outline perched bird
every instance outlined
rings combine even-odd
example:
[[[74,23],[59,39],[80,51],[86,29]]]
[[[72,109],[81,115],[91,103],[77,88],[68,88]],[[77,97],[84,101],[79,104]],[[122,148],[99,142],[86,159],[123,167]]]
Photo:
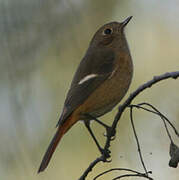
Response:
[[[63,136],[74,124],[80,120],[84,121],[86,126],[92,135],[93,135],[89,126],[89,122],[94,118],[99,117],[112,110],[113,107],[119,103],[126,93],[130,85],[133,73],[133,65],[132,60],[124,32],[124,28],[128,23],[131,19],[132,15],[120,23],[118,22],[111,22],[106,24],[99,28],[93,37],[90,43],[85,55],[82,60],[75,74],[69,90],[66,97],[63,110],[61,116],[57,125],[57,130],[44,156],[39,169],[38,172],[43,171],[47,166],[59,142]],[[96,139],[93,137],[94,141]],[[99,150],[101,148],[98,146]]]

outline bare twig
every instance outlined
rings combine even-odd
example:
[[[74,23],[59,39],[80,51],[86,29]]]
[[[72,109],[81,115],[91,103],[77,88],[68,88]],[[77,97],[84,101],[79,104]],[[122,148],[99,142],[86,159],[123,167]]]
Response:
[[[140,105],[138,106],[146,105],[150,107],[156,112],[157,112],[157,114],[162,118],[163,122],[164,120],[167,121],[174,131],[177,136],[179,137],[179,134],[177,130],[174,125],[170,122],[168,118],[162,114],[159,110],[152,105],[148,103],[142,103],[137,105]]]
[[[139,154],[142,165],[144,169],[146,175],[148,176],[147,169],[146,169],[144,161],[142,156],[140,144],[138,139],[134,124],[133,119],[133,108],[131,105],[130,110],[130,117],[133,130],[134,134],[137,144]]]
[[[96,180],[100,177],[110,172],[115,171],[124,171],[131,172],[136,175],[143,177],[146,177],[146,174],[145,173],[141,173],[137,171],[131,169],[125,168],[114,168],[110,169],[101,173],[94,178],[93,180]],[[146,173],[150,174],[149,173],[151,174],[153,172],[149,171]]]
[[[85,179],[90,171],[92,171],[93,167],[98,163],[102,161],[104,161],[102,156],[100,157],[99,157],[91,163],[84,173],[83,174],[79,179],[80,180],[85,180]]]
[[[153,179],[149,177],[144,174],[124,174],[126,175],[122,175],[112,179],[113,180],[121,179],[125,177],[142,177],[150,180],[154,180]]]
[[[142,107],[142,105],[147,105],[151,107],[155,107],[148,103],[141,103],[137,105],[131,105],[128,107],[134,107],[140,109],[142,109],[146,111],[150,112],[159,116],[161,117],[159,118],[161,118],[163,122],[168,136],[171,142],[173,142],[173,141],[168,128],[166,122],[170,125],[178,137],[178,132],[174,126],[170,121],[170,120],[166,118],[163,114],[156,109],[156,108],[153,110],[147,109],[149,108]]]
[[[171,157],[170,161],[169,162],[169,166],[175,168],[178,166],[179,160],[179,149],[177,145],[173,143],[175,142],[173,141],[168,128],[166,122],[169,124],[174,131],[177,136],[178,136],[178,132],[174,126],[170,121],[170,120],[165,117],[159,110],[152,105],[148,103],[141,103],[137,105],[132,105],[128,106],[131,108],[134,107],[139,109],[143,109],[144,110],[152,113],[157,115],[161,118],[163,122],[168,136],[171,142],[170,145],[170,149],[169,153]],[[153,109],[154,110],[151,110],[147,108],[141,107],[144,105],[149,106],[149,107]],[[140,152],[139,153],[140,155]]]
[[[143,91],[146,89],[151,87],[158,82],[171,78],[176,79],[179,77],[179,71],[175,71],[175,72],[166,73],[159,76],[156,76],[151,80],[145,83],[138,88],[132,93],[130,95],[124,103],[120,106],[119,105],[118,111],[115,117],[112,125],[109,132],[108,130],[108,132],[105,145],[104,148],[104,154],[102,155],[92,162],[79,179],[80,180],[85,180],[85,179],[90,171],[92,170],[94,166],[96,166],[99,162],[104,161],[102,162],[107,162],[107,156],[105,156],[105,152],[108,152],[109,150],[110,145],[112,137],[115,136],[116,132],[116,128],[117,124],[120,119],[122,115],[122,114],[126,108],[130,105],[134,98],[138,95]]]

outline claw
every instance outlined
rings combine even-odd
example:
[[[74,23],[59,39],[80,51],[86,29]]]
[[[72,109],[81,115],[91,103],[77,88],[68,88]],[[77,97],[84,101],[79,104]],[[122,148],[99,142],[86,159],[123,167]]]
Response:
[[[101,153],[105,158],[106,159],[112,157],[110,155],[111,151],[108,149],[101,149]]]
[[[107,164],[108,163],[112,162],[112,157],[110,160],[106,160]]]
[[[111,128],[106,129],[107,132],[102,134],[104,135],[102,136],[108,137],[108,135],[111,131]],[[110,139],[111,141],[115,140],[116,136],[114,134]],[[116,132],[112,133],[115,134],[115,133]]]
[[[111,139],[111,141],[115,140],[116,136],[114,135],[115,136],[111,137],[110,141]]]
[[[110,134],[111,134],[111,140],[114,140],[115,138],[116,131],[111,128],[113,127],[110,127],[106,129],[107,133],[106,137],[107,136]],[[113,131],[112,132],[112,130],[113,130]]]

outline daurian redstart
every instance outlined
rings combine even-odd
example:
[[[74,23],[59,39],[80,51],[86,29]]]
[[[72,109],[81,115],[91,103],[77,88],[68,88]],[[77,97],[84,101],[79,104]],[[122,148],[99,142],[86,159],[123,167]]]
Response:
[[[57,130],[44,156],[39,169],[38,172],[43,171],[47,166],[59,142],[63,136],[74,124],[80,120],[82,120],[85,122],[90,121],[93,117],[97,118],[112,110],[113,107],[119,103],[126,93],[130,85],[133,73],[133,65],[132,60],[124,32],[124,28],[128,23],[131,20],[132,16],[130,16],[121,23],[117,22],[111,22],[102,26],[95,34],[90,43],[89,47],[78,68],[75,74],[66,98],[61,116],[57,125]],[[85,115],[89,113],[90,117]]]

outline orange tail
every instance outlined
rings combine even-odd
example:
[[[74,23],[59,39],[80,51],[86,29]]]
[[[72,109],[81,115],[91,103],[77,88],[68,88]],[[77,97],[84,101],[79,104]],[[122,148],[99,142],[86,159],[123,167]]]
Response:
[[[71,118],[70,116],[62,126],[58,127],[58,129],[51,142],[44,156],[40,166],[38,172],[39,173],[45,170],[48,165],[53,154],[58,144],[63,136],[68,130],[76,121],[72,120],[74,119],[72,115]]]

